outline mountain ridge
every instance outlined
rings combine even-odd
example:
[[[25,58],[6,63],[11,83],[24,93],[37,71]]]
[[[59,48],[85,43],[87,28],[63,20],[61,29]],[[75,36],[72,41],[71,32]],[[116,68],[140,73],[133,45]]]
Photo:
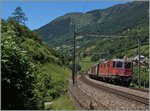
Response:
[[[148,12],[149,2],[145,1],[132,1],[134,2],[130,2],[122,4],[118,4],[114,6],[109,7],[105,9],[98,9],[89,11],[85,13],[78,12],[68,13],[55,19],[49,23],[36,30],[35,31],[39,33],[42,37],[42,38],[48,45],[58,49],[60,49],[60,51],[64,53],[64,49],[66,53],[67,52],[72,50],[71,46],[73,42],[73,27],[75,27],[77,31],[85,32],[98,32],[102,34],[107,34],[109,35],[114,34],[118,35],[119,34],[126,34],[123,32],[127,32],[129,30],[134,29],[132,30],[137,30],[136,26],[137,27],[143,28],[144,27],[146,31],[148,27]],[[82,44],[81,40],[80,43],[76,43],[81,45],[82,51],[86,45],[85,43]],[[148,37],[148,34],[145,30],[146,34],[142,38],[144,42],[147,35]],[[89,39],[90,43],[95,41],[93,41]],[[130,33],[125,33],[127,34],[131,33],[129,32]]]

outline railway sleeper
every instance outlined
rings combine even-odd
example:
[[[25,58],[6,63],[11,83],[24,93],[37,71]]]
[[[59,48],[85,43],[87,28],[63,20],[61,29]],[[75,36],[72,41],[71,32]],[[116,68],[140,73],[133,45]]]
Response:
[[[126,93],[115,89],[104,87],[106,86],[96,84],[96,83],[91,82],[88,80],[83,76],[81,76],[82,81],[88,84],[93,86],[93,87],[102,89],[111,93],[113,93],[119,95],[123,97],[125,97],[132,100],[142,103],[146,105],[149,105],[149,99],[147,99],[140,97],[134,96],[136,95]]]

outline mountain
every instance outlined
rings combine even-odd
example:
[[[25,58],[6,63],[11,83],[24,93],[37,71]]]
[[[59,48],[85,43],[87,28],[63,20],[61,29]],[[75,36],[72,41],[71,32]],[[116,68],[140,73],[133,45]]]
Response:
[[[94,10],[84,13],[76,12],[72,13],[68,13],[63,16],[59,17],[47,24],[43,26],[36,30],[34,31],[39,33],[44,41],[50,46],[51,46],[60,51],[66,54],[66,53],[71,54],[72,48],[73,38],[73,28],[75,27],[77,31],[86,33],[87,32],[99,32],[97,33],[112,35],[110,34],[117,35],[129,35],[136,36],[136,31],[140,31],[142,38],[142,44],[148,44],[148,33],[149,15],[148,10],[149,6],[149,2],[145,1],[132,1],[134,2],[129,2],[125,4],[120,4],[104,9],[100,9]],[[103,51],[104,52],[110,49],[112,47],[104,48],[108,46],[106,45],[105,47],[104,40],[106,44],[108,42],[103,39],[90,38],[79,36],[77,42],[77,46],[76,48],[82,52],[84,51],[87,52],[95,52],[95,51],[99,52]],[[135,40],[130,40],[124,39],[128,42],[123,46],[122,51],[128,50],[132,48],[137,46]],[[116,46],[112,41],[112,46],[118,47],[122,45],[118,45]],[[112,51],[115,53],[120,53],[121,49],[119,52],[115,51],[115,47]],[[114,43],[120,43],[124,41],[118,41]],[[135,44],[132,47],[131,44]],[[101,49],[103,48],[104,50]]]

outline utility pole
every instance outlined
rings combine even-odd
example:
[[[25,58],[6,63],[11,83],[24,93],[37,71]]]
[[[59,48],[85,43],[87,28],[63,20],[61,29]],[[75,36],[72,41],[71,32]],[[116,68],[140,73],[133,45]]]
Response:
[[[139,57],[138,62],[138,81],[139,89],[141,87],[141,83],[140,72],[140,65],[141,67],[140,63],[141,59],[140,56],[141,56],[140,52],[141,40],[139,32],[138,34],[138,59]]]
[[[78,35],[83,36],[96,37],[101,38],[105,38],[103,37],[108,38],[130,38],[130,36],[126,36],[112,35],[102,35],[98,33],[94,33],[88,32],[89,33],[81,32],[76,33],[78,32],[73,32],[75,33],[74,36],[74,40],[76,35],[77,37]],[[141,34],[137,33],[137,36],[133,36],[132,38],[137,38],[138,40],[138,59],[139,57],[138,64],[138,81],[139,89],[141,87],[141,83],[140,72],[140,60],[141,62],[140,55],[141,57],[140,52],[141,40],[140,35]]]
[[[76,60],[75,62],[76,56],[76,50],[75,49],[76,43],[75,38],[76,40],[76,33],[74,28],[74,32],[73,37],[74,35],[73,39],[74,37],[73,42],[73,59],[72,64],[73,64],[72,68],[73,68],[72,72],[72,76],[73,84],[75,84],[75,79],[76,65]]]

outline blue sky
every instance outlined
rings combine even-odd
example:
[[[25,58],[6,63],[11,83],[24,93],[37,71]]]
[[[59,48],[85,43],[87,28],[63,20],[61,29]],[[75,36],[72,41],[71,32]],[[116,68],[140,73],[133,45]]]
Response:
[[[117,2],[119,1],[99,2],[98,1],[92,2],[80,1],[74,2],[76,1],[70,2],[66,1],[62,2],[46,1],[34,2],[27,2],[23,1],[17,2],[13,2],[7,1],[9,2],[2,2],[2,18],[6,19],[11,16],[11,15],[14,11],[17,6],[20,6],[25,13],[28,18],[28,20],[26,23],[26,24],[31,30],[36,29],[48,23],[54,19],[67,13],[74,12],[85,12],[96,9],[104,9],[111,6],[118,4],[126,3],[128,1]]]

